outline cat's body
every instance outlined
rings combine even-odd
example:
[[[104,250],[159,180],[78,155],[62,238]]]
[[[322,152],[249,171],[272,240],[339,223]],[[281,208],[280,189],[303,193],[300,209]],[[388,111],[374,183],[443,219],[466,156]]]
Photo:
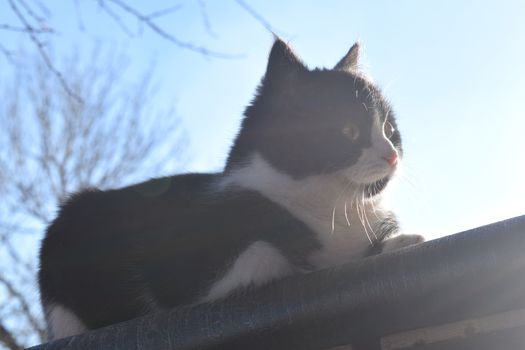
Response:
[[[380,193],[394,173],[401,153],[401,143],[391,109],[374,86],[355,71],[358,46],[354,46],[333,70],[307,70],[282,41],[278,40],[272,49],[267,72],[255,100],[247,110],[241,131],[233,147],[224,172],[213,174],[188,174],[158,179],[122,189],[106,191],[86,191],[74,196],[63,206],[56,220],[50,225],[42,245],[39,279],[43,306],[52,335],[59,338],[128,319],[164,308],[219,299],[241,288],[254,287],[288,275],[337,265],[368,255],[374,250],[391,249],[420,241],[420,236],[399,236],[384,240],[399,231],[394,215],[380,206]]]

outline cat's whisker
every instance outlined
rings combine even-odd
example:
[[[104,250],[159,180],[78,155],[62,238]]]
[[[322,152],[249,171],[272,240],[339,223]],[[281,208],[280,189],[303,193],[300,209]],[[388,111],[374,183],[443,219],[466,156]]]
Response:
[[[372,200],[370,200],[371,208],[372,206],[372,211],[375,217],[379,219],[380,218],[376,210],[375,202],[372,198]],[[377,191],[378,189],[376,182],[375,184],[374,182],[374,191]]]
[[[361,215],[361,211],[360,211],[361,209],[359,205],[358,201],[356,201],[356,210],[358,217],[360,221],[363,226],[364,227]]]
[[[409,163],[403,162],[402,171],[397,171],[397,176],[408,181],[416,187],[417,185],[417,181],[416,177],[412,175],[412,171],[413,171],[411,166]]]
[[[364,208],[361,208],[358,201],[356,201],[357,209],[357,213],[360,220],[363,228],[365,232],[365,234],[371,245],[373,244],[372,240],[368,232],[364,219]]]
[[[335,217],[336,209],[337,201],[334,205],[332,212],[331,230],[331,234],[333,234],[335,230]]]
[[[375,232],[371,225],[367,215],[366,211],[363,212],[366,223],[368,227],[372,233],[372,234],[377,242],[378,238],[378,237]]]
[[[335,201],[332,212],[331,230],[331,234],[333,234],[335,230],[335,222],[336,208],[340,200],[345,194],[346,192],[350,187],[352,183],[353,182],[349,181],[348,182],[338,195],[335,200]],[[346,215],[346,199],[345,201],[345,217]]]
[[[408,184],[411,191],[407,191],[403,194],[408,197],[418,204],[419,208],[430,208],[431,204],[428,198],[427,191],[426,187],[420,184],[416,177],[410,175],[403,171],[399,176],[399,180],[404,183]]]
[[[362,209],[362,213],[363,217],[362,221],[363,227],[365,231],[365,233],[370,244],[373,245],[373,242],[371,237],[367,230],[366,225],[364,221],[364,217],[365,213],[364,209]]]
[[[352,226],[350,224],[350,222],[348,217],[347,206],[347,202],[345,199],[344,207],[344,211],[345,217],[348,227]]]
[[[373,98],[372,93],[373,95],[373,90],[369,88],[367,88],[368,94],[366,97],[367,101],[372,95]]]
[[[400,180],[405,182],[415,189],[418,187],[414,179],[404,172],[401,173],[397,175],[397,176]]]
[[[365,196],[364,187],[361,192],[362,201],[363,205],[363,212],[364,218],[374,237],[377,241],[378,238],[375,232],[370,223],[367,215],[367,211],[365,209]],[[372,202],[371,200],[370,202]]]

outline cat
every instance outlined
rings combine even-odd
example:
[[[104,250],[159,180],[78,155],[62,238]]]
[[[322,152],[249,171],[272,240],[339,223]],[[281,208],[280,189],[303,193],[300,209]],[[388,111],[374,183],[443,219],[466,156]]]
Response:
[[[358,43],[331,69],[308,69],[285,42],[277,38],[270,52],[266,72],[251,104],[247,107],[240,131],[231,149],[223,173],[184,174],[155,179],[125,188],[103,191],[93,189],[74,194],[60,209],[58,215],[48,228],[40,250],[39,284],[42,302],[51,338],[61,338],[179,305],[207,302],[227,297],[236,291],[253,288],[286,276],[338,265],[373,254],[421,242],[422,236],[401,234],[394,214],[381,205],[381,194],[395,173],[403,153],[400,136],[392,108],[375,85],[360,72]]]

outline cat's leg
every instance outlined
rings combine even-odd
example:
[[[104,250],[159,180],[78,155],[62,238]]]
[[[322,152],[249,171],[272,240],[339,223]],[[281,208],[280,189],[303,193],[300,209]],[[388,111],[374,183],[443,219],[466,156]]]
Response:
[[[412,234],[400,234],[400,226],[398,220],[393,212],[388,211],[383,213],[383,217],[377,224],[377,230],[383,238],[381,242],[374,248],[374,253],[393,251],[404,247],[423,242],[425,240],[423,236]]]
[[[282,254],[280,250],[270,243],[263,241],[255,241],[246,248],[236,259],[220,279],[213,283],[205,297],[201,299],[201,302],[207,302],[219,299],[225,297],[236,289],[251,286],[259,286],[272,280],[292,274],[294,270],[286,257]]]

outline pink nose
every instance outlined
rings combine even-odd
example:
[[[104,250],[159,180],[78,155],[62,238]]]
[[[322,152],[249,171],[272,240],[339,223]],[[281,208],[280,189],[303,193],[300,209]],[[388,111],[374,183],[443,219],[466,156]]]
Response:
[[[396,164],[398,160],[398,156],[397,152],[393,152],[388,155],[389,156],[384,156],[383,159],[387,161],[390,166],[392,166]]]

